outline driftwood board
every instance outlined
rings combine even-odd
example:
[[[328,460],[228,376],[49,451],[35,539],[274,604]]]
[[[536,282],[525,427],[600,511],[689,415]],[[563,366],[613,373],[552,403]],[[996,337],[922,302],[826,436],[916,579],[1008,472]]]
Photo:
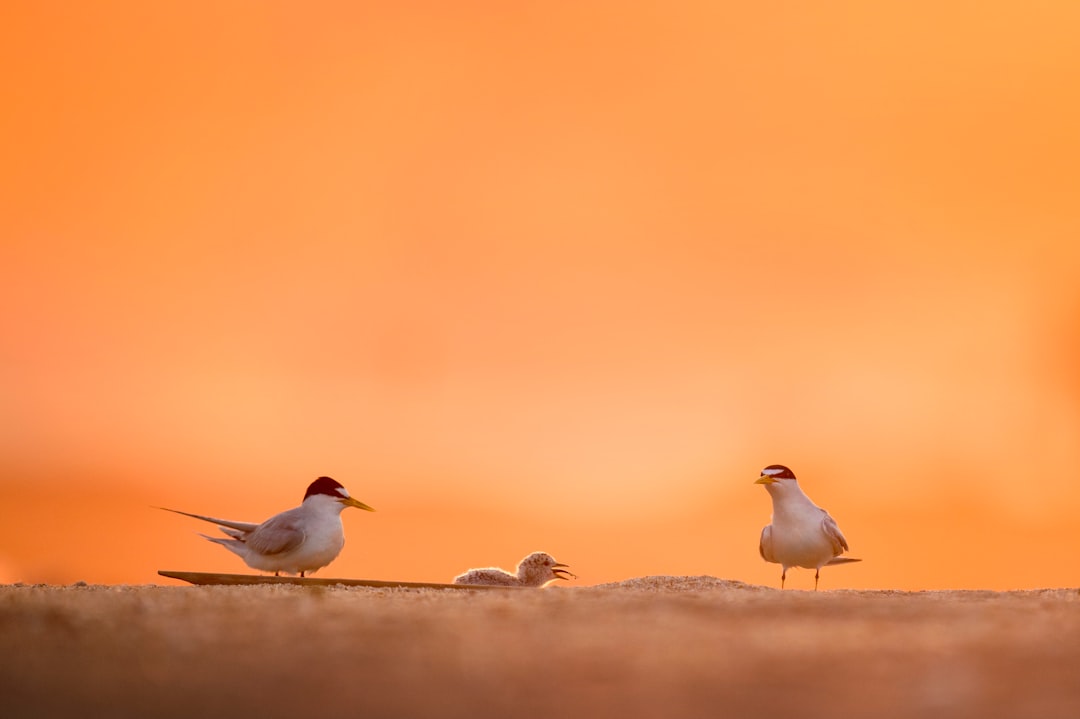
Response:
[[[197,585],[246,585],[269,584],[288,584],[306,586],[332,586],[337,585],[370,587],[454,589],[458,590],[525,589],[521,587],[485,585],[462,585],[438,583],[392,581],[357,579],[276,576],[210,573],[164,570],[159,570],[158,574],[162,576],[177,579]]]

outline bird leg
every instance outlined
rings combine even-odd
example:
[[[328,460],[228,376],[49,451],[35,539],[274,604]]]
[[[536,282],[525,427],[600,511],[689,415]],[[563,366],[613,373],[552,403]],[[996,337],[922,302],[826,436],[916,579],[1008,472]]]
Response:
[[[786,578],[786,568],[782,571],[781,582],[781,589],[783,589]]]
[[[818,589],[819,570],[819,568],[815,573],[815,591],[819,590]]]
[[[305,572],[301,570],[299,574],[300,578],[304,578],[305,576]]]

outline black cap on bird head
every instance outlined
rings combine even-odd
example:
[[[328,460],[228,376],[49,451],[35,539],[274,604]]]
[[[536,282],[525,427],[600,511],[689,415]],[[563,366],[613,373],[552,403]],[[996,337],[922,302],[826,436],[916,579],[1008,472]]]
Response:
[[[787,467],[783,465],[775,464],[766,467],[760,472],[764,476],[769,476],[775,479],[796,479],[794,473]]]
[[[337,499],[349,496],[343,485],[330,477],[322,476],[317,479],[309,485],[304,496],[305,501],[309,497],[320,494],[327,495]]]

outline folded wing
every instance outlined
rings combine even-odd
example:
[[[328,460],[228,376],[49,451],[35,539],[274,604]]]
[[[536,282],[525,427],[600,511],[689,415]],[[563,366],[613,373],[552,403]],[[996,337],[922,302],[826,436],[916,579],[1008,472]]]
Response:
[[[770,524],[763,528],[759,542],[759,553],[765,561],[776,563],[773,553],[772,536],[772,525]]]
[[[251,549],[262,555],[275,555],[291,551],[302,545],[306,538],[306,534],[301,527],[298,521],[285,512],[270,519],[255,528],[252,532],[242,539]]]
[[[822,529],[832,545],[834,556],[838,556],[849,548],[847,542],[834,519],[825,511],[822,521]]]

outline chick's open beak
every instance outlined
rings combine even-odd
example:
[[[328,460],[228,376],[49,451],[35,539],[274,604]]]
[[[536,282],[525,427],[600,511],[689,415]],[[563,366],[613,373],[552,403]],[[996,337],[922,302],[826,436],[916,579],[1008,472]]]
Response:
[[[556,578],[567,580],[571,578],[577,579],[577,575],[567,571],[568,565],[559,563],[552,566],[552,572]],[[564,574],[569,576],[563,576]]]
[[[348,497],[337,500],[348,507],[355,507],[363,510],[375,512],[375,510],[371,507],[351,497]]]
[[[773,477],[769,475],[762,475],[753,483],[757,484],[761,484],[766,485],[774,483],[778,481]]]

